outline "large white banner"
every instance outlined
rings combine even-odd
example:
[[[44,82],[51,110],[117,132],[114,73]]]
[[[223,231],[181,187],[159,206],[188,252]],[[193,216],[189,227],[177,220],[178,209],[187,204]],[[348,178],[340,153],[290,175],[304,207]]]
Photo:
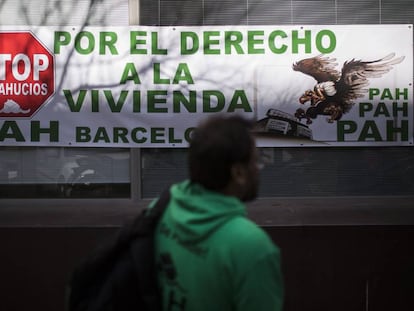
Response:
[[[321,26],[277,26],[125,27],[1,27],[0,32],[0,146],[53,146],[180,147],[187,146],[191,132],[201,119],[214,114],[242,114],[255,121],[259,146],[389,146],[413,144],[413,36],[412,25],[325,25]]]

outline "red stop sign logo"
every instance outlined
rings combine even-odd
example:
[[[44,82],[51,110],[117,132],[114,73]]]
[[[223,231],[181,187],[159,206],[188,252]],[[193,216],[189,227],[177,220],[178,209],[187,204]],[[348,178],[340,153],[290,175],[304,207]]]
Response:
[[[40,41],[30,32],[0,32],[0,117],[32,117],[50,97],[54,92],[55,88],[54,81],[54,57]]]

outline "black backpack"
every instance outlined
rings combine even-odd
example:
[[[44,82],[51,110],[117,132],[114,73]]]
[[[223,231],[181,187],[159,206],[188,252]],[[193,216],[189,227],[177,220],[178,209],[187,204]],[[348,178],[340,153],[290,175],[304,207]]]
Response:
[[[96,250],[75,268],[68,285],[66,307],[68,311],[126,311],[130,310],[139,311],[161,310],[161,302],[157,284],[156,269],[154,254],[154,234],[155,228],[168,203],[170,195],[168,188],[162,194],[151,210],[145,209],[135,218],[131,224],[122,227],[115,238]]]

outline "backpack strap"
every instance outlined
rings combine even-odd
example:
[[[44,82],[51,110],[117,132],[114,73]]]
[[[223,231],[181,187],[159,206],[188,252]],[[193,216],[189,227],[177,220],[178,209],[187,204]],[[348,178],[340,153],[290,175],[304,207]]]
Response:
[[[170,187],[167,187],[161,194],[159,198],[155,204],[150,211],[150,215],[152,214],[158,220],[162,215],[168,204],[170,200]]]
[[[159,198],[151,208],[147,207],[141,211],[141,212],[131,223],[121,230],[119,239],[122,241],[125,239],[127,244],[133,239],[140,236],[145,236],[149,234],[147,233],[152,233],[159,220],[163,214],[169,202],[170,198],[170,187],[164,189]]]
[[[147,226],[147,233],[144,238],[138,238],[132,241],[130,245],[130,251],[138,278],[139,291],[141,295],[143,302],[146,306],[147,310],[161,310],[161,299],[158,286],[155,258],[155,249],[154,238],[157,225],[165,210],[168,205],[170,198],[170,187],[164,190],[155,204],[152,208],[142,211],[147,214],[140,220],[145,220],[149,222],[144,225],[141,222],[140,228]]]

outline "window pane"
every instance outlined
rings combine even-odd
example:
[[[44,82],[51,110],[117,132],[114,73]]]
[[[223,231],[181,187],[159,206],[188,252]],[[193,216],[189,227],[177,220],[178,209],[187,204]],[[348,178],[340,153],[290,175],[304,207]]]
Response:
[[[321,196],[351,196],[412,195],[414,191],[414,149],[409,147],[383,148],[330,148],[261,148],[260,152],[265,165],[261,173],[260,197],[269,197],[308,196],[312,197]],[[172,183],[187,178],[186,149],[145,149],[142,154],[142,193],[145,198],[151,198],[157,196],[162,189]]]
[[[414,149],[409,147],[387,148],[331,148],[269,148],[266,152],[267,163],[261,174],[261,196],[266,197],[291,196],[361,196],[384,195],[412,195],[414,191]]]
[[[142,159],[141,167],[142,189],[142,194],[143,198],[153,198],[159,195],[162,190],[169,185],[187,178],[188,174],[187,165],[187,149],[177,149],[157,148],[155,149],[142,149],[141,157]]]
[[[71,1],[59,0],[38,0],[34,1],[26,0],[7,0],[1,2],[0,13],[0,25],[40,25],[45,26],[50,25],[55,26],[59,25],[63,26],[68,25],[88,25],[99,26],[112,25],[124,26],[128,25],[128,0],[106,0],[102,1],[86,0],[75,0]]]
[[[130,156],[129,149],[101,148],[45,148],[1,147],[0,152],[0,198],[55,198],[59,197],[78,198],[100,198],[104,197],[111,198],[130,197]]]

